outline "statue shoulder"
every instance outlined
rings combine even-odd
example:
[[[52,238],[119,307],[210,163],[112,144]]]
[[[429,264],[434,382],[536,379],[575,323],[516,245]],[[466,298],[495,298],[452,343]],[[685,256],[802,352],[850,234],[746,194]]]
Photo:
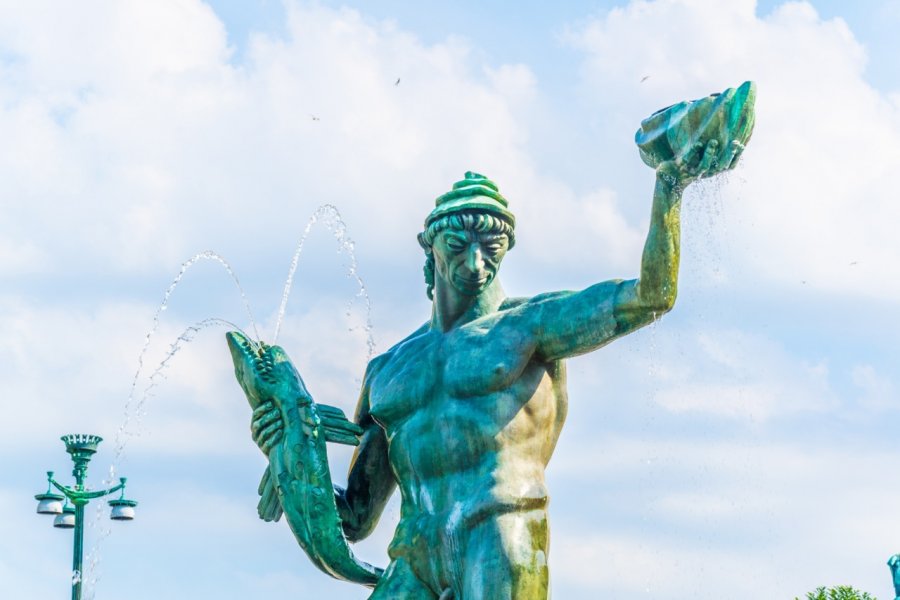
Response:
[[[499,311],[503,311],[512,309],[522,305],[530,301],[531,299],[527,297],[513,297],[504,299],[498,309]]]
[[[568,301],[572,300],[579,301],[587,301],[591,303],[613,300],[619,292],[620,287],[625,281],[621,279],[609,279],[591,285],[586,288],[579,290],[566,290],[542,293],[529,299],[529,303],[539,304],[561,300]]]
[[[430,323],[426,322],[412,333],[390,347],[387,351],[372,358],[367,365],[366,372],[364,379],[368,382],[375,376],[383,366],[389,362],[397,353],[400,347],[412,340],[426,333],[430,330]]]

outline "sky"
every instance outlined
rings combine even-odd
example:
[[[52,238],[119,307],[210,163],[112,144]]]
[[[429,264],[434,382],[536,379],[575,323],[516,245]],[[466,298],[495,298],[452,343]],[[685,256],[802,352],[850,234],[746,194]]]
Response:
[[[416,235],[435,198],[472,169],[497,181],[517,217],[517,243],[499,272],[508,295],[526,296],[637,275],[649,214],[654,175],[639,157],[632,138],[641,120],[657,109],[754,80],[758,86],[756,129],[739,166],[730,174],[689,187],[684,200],[680,293],[675,309],[659,322],[569,364],[570,415],[549,468],[552,594],[563,599],[790,599],[823,585],[851,585],[882,599],[893,597],[887,558],[900,551],[896,425],[900,411],[900,274],[896,172],[900,163],[900,2],[878,1],[683,0],[468,2],[196,0],[50,2],[1,0],[0,10],[0,312],[2,401],[0,507],[0,588],[6,598],[51,599],[69,594],[72,537],[35,513],[33,495],[46,490],[45,470],[72,481],[60,435],[84,431],[105,437],[88,475],[99,489],[112,472],[129,477],[128,494],[140,502],[134,523],[111,523],[98,501],[89,506],[87,598],[366,598],[365,588],[331,579],[311,566],[284,523],[266,524],[256,517],[256,487],[266,461],[249,437],[249,408],[235,381],[221,325],[194,325],[218,317],[272,341],[292,256],[305,240],[279,336],[317,400],[353,411],[371,340],[380,353],[419,326],[430,315]],[[399,507],[395,497],[373,536],[355,547],[359,556],[383,566]],[[218,253],[241,282],[253,323],[233,279],[218,260],[199,258],[182,273],[184,261],[207,250]],[[335,446],[330,457],[335,481],[344,480],[350,452]]]

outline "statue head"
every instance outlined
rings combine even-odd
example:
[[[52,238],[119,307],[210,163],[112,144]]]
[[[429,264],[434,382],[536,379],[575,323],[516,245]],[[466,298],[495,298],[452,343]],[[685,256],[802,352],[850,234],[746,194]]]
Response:
[[[454,184],[452,190],[436,198],[436,208],[426,217],[424,230],[417,237],[427,256],[424,270],[428,297],[432,300],[436,272],[460,293],[466,295],[477,295],[493,281],[503,257],[515,244],[514,229],[515,217],[508,209],[508,201],[500,194],[496,183],[477,173],[466,172],[464,179]]]

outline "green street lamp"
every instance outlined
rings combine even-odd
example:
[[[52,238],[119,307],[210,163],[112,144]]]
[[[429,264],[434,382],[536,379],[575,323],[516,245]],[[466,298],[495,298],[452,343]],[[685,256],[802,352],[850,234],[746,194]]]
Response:
[[[121,521],[133,520],[137,503],[124,497],[126,478],[122,477],[119,484],[108,489],[88,491],[85,487],[85,481],[88,463],[102,440],[99,436],[84,434],[70,434],[61,437],[74,463],[73,474],[76,480],[74,487],[67,487],[54,480],[52,471],[47,472],[48,487],[47,492],[34,496],[38,501],[37,514],[55,515],[53,526],[62,529],[74,529],[74,542],[72,588],[72,600],[81,600],[84,526],[84,507],[92,500],[121,491],[119,498],[107,501],[111,508],[111,519]]]

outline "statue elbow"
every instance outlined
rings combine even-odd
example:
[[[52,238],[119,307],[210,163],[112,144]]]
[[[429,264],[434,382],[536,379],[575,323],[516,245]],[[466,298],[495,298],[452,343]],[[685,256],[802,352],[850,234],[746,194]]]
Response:
[[[636,301],[634,305],[645,319],[655,320],[669,311],[674,307],[677,295],[677,287],[674,281],[650,283],[642,281],[638,281],[635,291],[636,295]]]
[[[373,531],[375,527],[375,522],[370,522],[366,523],[343,521],[343,533],[348,542],[355,543],[367,538]]]
[[[669,294],[663,294],[646,304],[646,309],[649,316],[654,320],[655,320],[673,309],[676,301],[676,295],[674,292]]]
[[[335,484],[334,486],[335,494],[335,501],[341,521],[343,533],[348,542],[354,543],[364,539],[372,533],[378,520],[366,516],[366,511],[356,503],[350,501],[347,496],[347,490]]]
[[[674,291],[673,293],[666,295],[662,303],[661,309],[663,313],[667,313],[673,309],[676,301],[677,295]]]

